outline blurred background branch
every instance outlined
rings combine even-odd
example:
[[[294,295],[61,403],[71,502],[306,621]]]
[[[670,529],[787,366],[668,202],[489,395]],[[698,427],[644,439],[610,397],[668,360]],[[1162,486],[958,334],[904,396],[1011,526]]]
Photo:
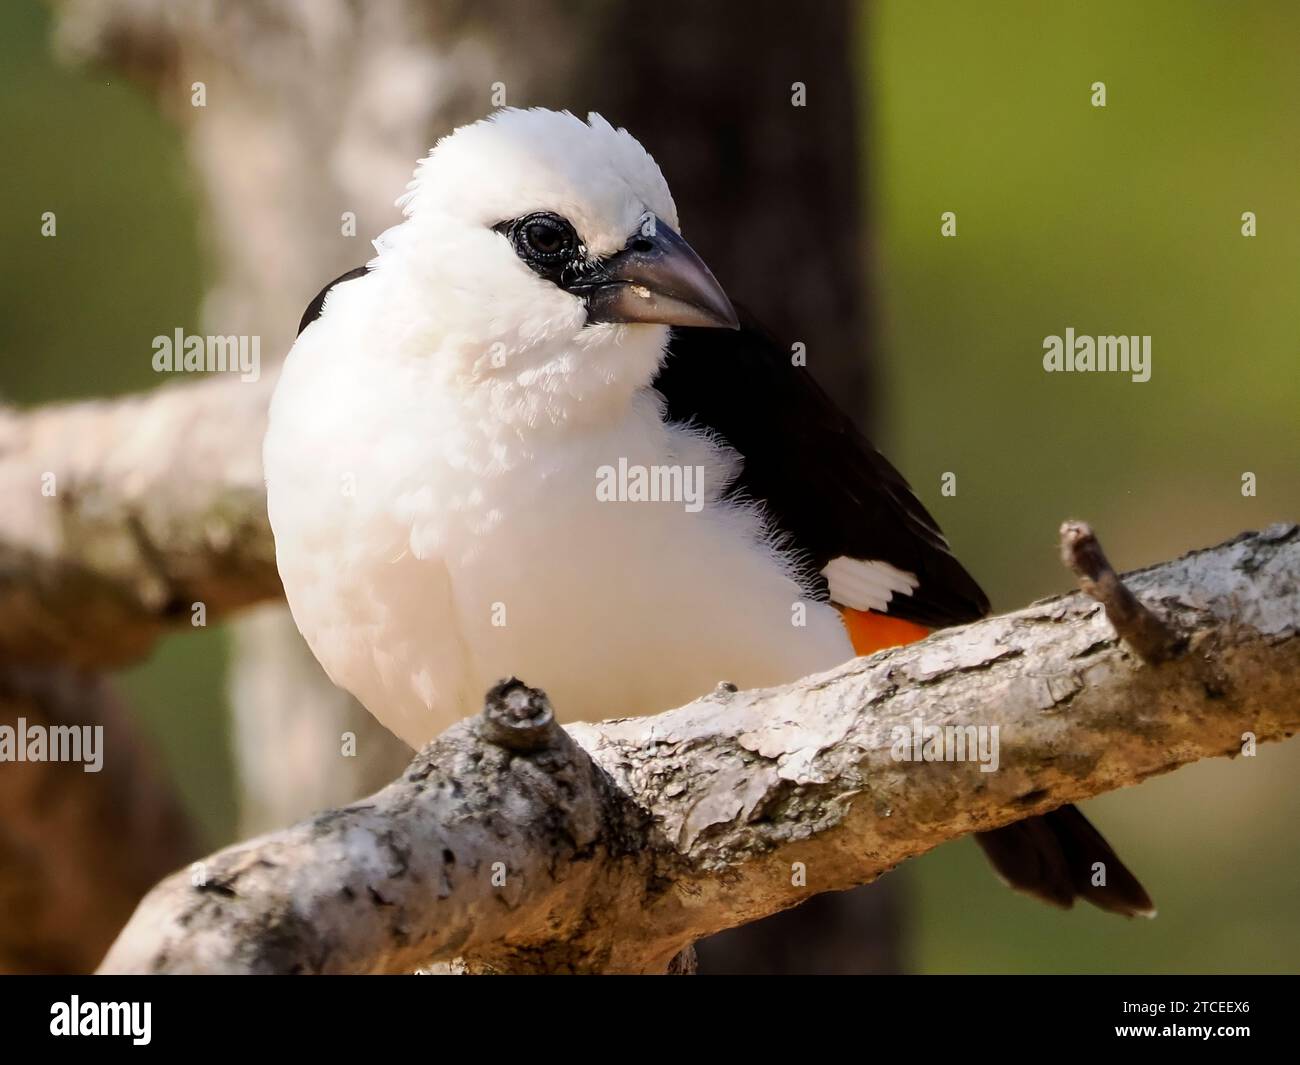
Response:
[[[270,380],[254,384],[218,379],[179,385],[124,399],[49,406],[28,412],[0,411],[0,493],[11,502],[0,517],[0,657],[28,663],[61,662],[88,668],[119,668],[148,655],[155,640],[171,627],[213,624],[231,612],[281,595],[270,528],[266,520],[258,427],[264,423]]]

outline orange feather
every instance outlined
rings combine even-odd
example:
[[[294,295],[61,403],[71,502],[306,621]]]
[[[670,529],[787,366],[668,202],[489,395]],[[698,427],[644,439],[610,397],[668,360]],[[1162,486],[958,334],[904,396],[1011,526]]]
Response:
[[[905,620],[870,611],[861,611],[848,608],[841,608],[842,617],[857,656],[865,656],[886,648],[903,645],[922,639],[930,634],[931,629]]]

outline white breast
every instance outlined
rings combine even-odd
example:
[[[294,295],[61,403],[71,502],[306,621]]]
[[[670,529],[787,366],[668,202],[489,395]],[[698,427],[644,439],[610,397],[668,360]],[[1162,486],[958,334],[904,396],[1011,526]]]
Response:
[[[655,394],[640,394],[625,415],[603,426],[528,433],[501,424],[435,388],[418,362],[379,381],[360,377],[361,363],[312,349],[310,330],[291,354],[275,397],[265,451],[270,516],[286,595],[298,625],[327,672],[408,743],[420,745],[456,719],[479,710],[484,691],[509,674],[548,691],[562,721],[656,712],[691,700],[726,679],[744,688],[777,684],[834,666],[854,653],[835,609],[812,601],[765,538],[756,512],[716,502],[734,468],[735,456],[691,431],[662,425]],[[682,501],[601,501],[597,491],[601,467],[619,468],[702,467],[707,502],[695,513]]]
[[[617,429],[576,439],[550,455],[545,469],[525,466],[496,481],[483,505],[497,515],[451,565],[458,617],[475,662],[475,687],[482,688],[503,675],[515,674],[547,690],[565,720],[655,712],[686,702],[726,679],[746,688],[781,683],[846,661],[853,653],[835,610],[811,601],[764,538],[758,514],[715,502],[732,473],[735,458],[691,432],[662,426],[655,401],[646,395]],[[600,501],[596,478],[600,469],[701,469],[710,501],[695,513],[682,501]]]

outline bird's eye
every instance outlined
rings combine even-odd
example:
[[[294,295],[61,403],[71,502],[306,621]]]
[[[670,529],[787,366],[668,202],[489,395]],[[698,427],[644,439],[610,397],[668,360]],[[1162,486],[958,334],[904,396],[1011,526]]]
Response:
[[[562,250],[565,245],[565,234],[559,229],[549,223],[535,222],[528,226],[525,232],[526,239],[531,249],[541,254],[550,255]]]
[[[548,213],[537,213],[520,220],[515,227],[514,238],[517,253],[527,261],[548,265],[564,263],[573,258],[578,250],[579,242],[573,226],[560,216]]]

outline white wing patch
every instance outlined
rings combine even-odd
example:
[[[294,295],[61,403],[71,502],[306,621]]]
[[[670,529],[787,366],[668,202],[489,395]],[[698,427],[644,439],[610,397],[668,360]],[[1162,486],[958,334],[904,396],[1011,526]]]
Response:
[[[878,560],[862,560],[841,556],[830,561],[821,572],[828,582],[831,601],[856,610],[872,610],[883,613],[888,611],[888,605],[895,593],[910,595],[920,584],[915,575]]]

